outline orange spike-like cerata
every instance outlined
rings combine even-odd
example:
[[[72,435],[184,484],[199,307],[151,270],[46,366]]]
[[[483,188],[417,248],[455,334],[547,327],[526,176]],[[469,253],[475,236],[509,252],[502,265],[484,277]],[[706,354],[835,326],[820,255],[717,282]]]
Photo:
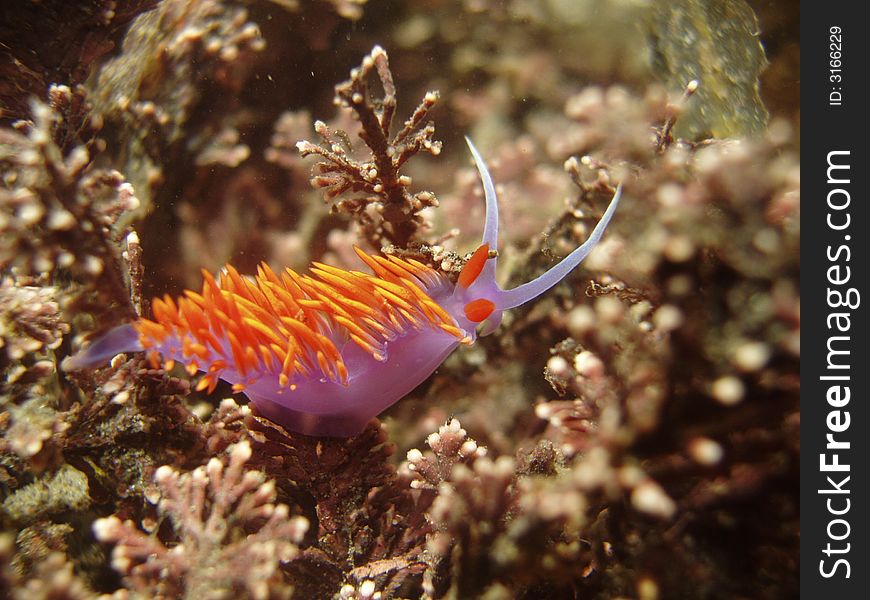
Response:
[[[177,303],[168,296],[153,301],[154,320],[141,319],[134,325],[146,350],[152,350],[176,340],[183,357],[207,373],[195,387],[212,390],[224,369],[231,365],[248,382],[261,370],[277,371],[282,387],[290,386],[294,375],[310,376],[313,371],[318,371],[331,381],[348,384],[348,370],[336,345],[348,339],[379,361],[386,360],[385,344],[407,330],[427,326],[443,330],[461,339],[465,333],[455,327],[450,316],[424,290],[442,277],[437,272],[417,261],[371,256],[356,248],[356,252],[375,274],[344,270],[317,263],[312,266],[311,275],[301,275],[289,269],[279,278],[265,263],[259,267],[257,277],[245,278],[229,264],[217,280],[205,271],[202,293],[188,291]],[[245,390],[245,383],[239,383],[236,389]]]

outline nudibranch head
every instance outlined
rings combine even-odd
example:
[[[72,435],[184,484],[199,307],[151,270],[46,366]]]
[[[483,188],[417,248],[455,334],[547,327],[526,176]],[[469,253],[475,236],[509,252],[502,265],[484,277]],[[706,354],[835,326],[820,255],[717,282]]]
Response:
[[[484,161],[470,139],[466,138],[482,181],[486,205],[486,213],[482,243],[468,261],[461,272],[451,301],[445,307],[463,327],[474,329],[475,325],[484,322],[479,334],[487,335],[496,329],[501,322],[503,311],[522,305],[539,296],[557,284],[584,260],[600,240],[616,209],[621,195],[621,186],[618,187],[607,209],[587,240],[552,268],[534,280],[509,290],[502,290],[496,282],[496,271],[498,252],[498,206],[494,183]]]
[[[96,366],[122,351],[145,351],[155,365],[161,356],[167,369],[182,362],[190,374],[205,372],[195,388],[212,392],[219,379],[229,382],[237,392],[244,392],[263,415],[291,430],[312,435],[347,436],[359,433],[368,421],[423,382],[459,344],[472,344],[478,334],[490,333],[500,324],[502,312],[531,300],[552,287],[582,261],[600,239],[618,204],[619,189],[589,239],[546,273],[531,282],[503,291],[496,282],[498,215],[494,184],[478,151],[467,140],[483,182],[487,209],[482,243],[464,266],[455,284],[439,272],[415,260],[370,255],[357,248],[357,255],[373,272],[348,271],[315,262],[305,275],[287,269],[278,275],[263,263],[254,277],[244,277],[228,265],[217,279],[204,270],[202,291],[188,291],[176,301],[167,296],[153,300],[153,319],[143,319],[116,328],[68,361],[68,370]]]

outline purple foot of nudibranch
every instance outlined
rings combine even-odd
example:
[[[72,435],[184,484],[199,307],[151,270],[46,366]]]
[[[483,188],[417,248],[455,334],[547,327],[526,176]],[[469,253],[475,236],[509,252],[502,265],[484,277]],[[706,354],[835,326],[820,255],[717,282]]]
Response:
[[[313,414],[297,411],[262,398],[249,396],[250,400],[262,416],[278,424],[289,431],[312,436],[339,437],[350,437],[359,434],[372,419],[370,413],[358,414]]]

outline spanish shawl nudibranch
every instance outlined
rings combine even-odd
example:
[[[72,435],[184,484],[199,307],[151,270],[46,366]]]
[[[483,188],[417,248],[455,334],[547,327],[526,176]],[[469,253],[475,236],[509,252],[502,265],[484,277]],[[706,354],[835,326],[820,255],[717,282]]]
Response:
[[[195,389],[213,391],[219,378],[232,384],[235,391],[244,392],[265,417],[291,430],[311,435],[350,436],[360,432],[367,422],[423,382],[459,344],[472,344],[478,334],[490,334],[500,323],[503,311],[523,304],[552,288],[579,264],[600,240],[618,204],[621,188],[617,190],[609,206],[587,241],[537,279],[509,290],[502,290],[496,282],[498,210],[493,181],[477,149],[467,140],[482,180],[487,205],[482,244],[464,266],[455,285],[441,273],[413,259],[369,255],[355,247],[356,253],[375,274],[344,270],[314,262],[307,276],[288,269],[279,275],[262,263],[255,278],[243,277],[229,264],[217,279],[203,269],[204,284],[201,292],[188,291],[176,302],[169,296],[153,300],[153,321],[145,318],[118,327],[68,360],[68,370],[99,366],[120,352],[145,350],[154,365],[162,354],[167,370],[177,362],[184,364],[190,374],[205,372]]]

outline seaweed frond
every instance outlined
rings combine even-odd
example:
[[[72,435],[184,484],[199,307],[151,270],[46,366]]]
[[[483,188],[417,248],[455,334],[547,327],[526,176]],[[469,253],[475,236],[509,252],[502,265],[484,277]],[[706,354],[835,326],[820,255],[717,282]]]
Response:
[[[339,130],[333,132],[322,120],[315,123],[315,130],[322,140],[320,145],[307,141],[297,142],[297,148],[303,156],[316,155],[324,159],[313,167],[311,182],[314,187],[325,189],[327,200],[341,199],[333,205],[333,211],[351,214],[360,225],[366,238],[376,247],[389,243],[402,247],[415,240],[426,225],[420,213],[425,208],[438,205],[435,195],[428,191],[413,193],[409,190],[412,181],[409,176],[400,174],[400,168],[413,156],[424,150],[436,156],[440,153],[442,143],[433,139],[434,125],[427,117],[438,99],[438,92],[429,91],[399,132],[391,137],[390,132],[396,108],[396,91],[386,51],[377,45],[359,67],[352,70],[350,79],[335,87],[335,104],[351,112],[361,127],[359,135],[371,152],[370,160],[358,161],[352,157],[352,145],[346,132]],[[376,72],[383,88],[383,98],[371,98],[367,80],[372,71]]]

